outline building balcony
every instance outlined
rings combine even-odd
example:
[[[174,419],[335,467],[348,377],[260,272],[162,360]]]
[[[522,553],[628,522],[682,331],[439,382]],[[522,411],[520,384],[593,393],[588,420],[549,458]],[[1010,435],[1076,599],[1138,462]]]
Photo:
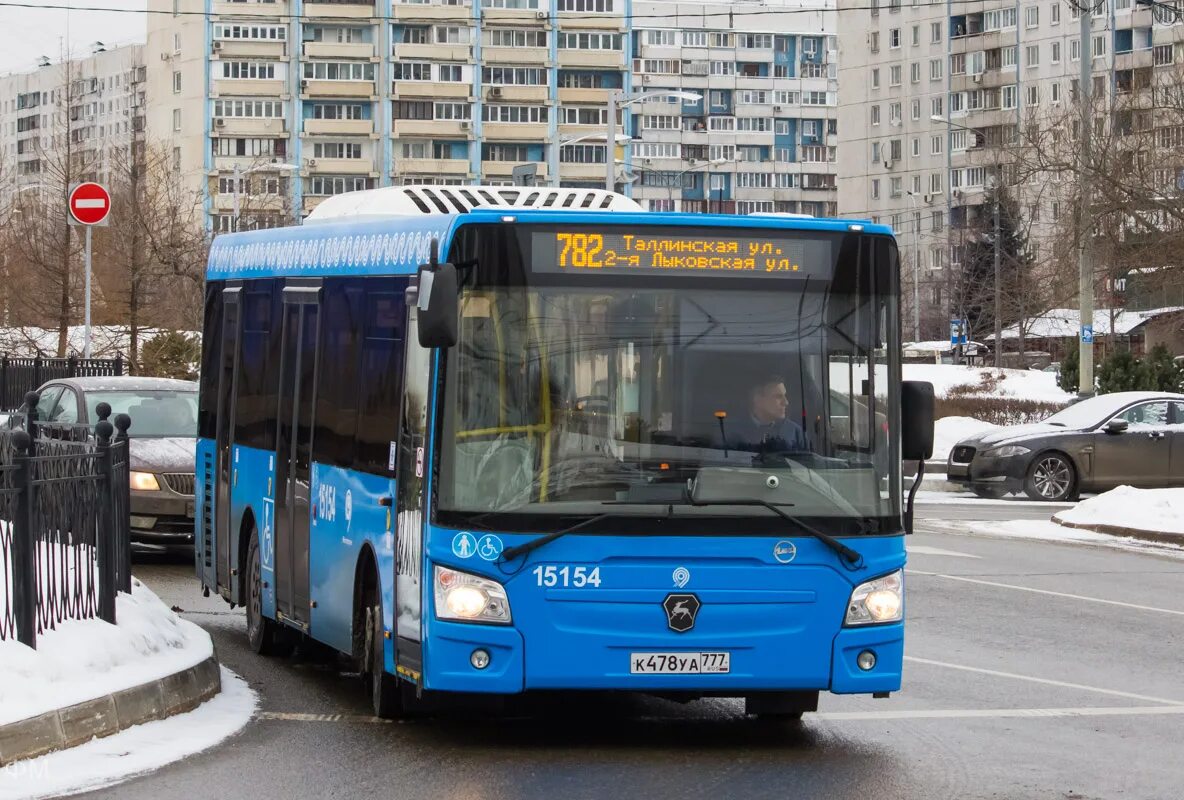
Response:
[[[375,166],[372,158],[350,159],[324,158],[306,158],[307,174],[330,174],[367,175],[377,178],[378,174],[375,170]]]
[[[239,193],[238,202],[240,216],[261,213],[282,213],[288,204],[288,199],[281,195]],[[211,191],[211,206],[215,212],[233,213],[236,197],[233,192],[221,193]]]
[[[224,79],[213,80],[213,96],[264,96],[286,100],[290,99],[285,80]]]
[[[546,103],[548,99],[549,89],[545,86],[491,86],[485,89],[485,100],[489,102],[515,102]]]
[[[392,9],[392,17],[395,22],[410,20],[416,24],[433,20],[442,20],[455,22],[459,16],[471,17],[471,4],[460,6],[430,5],[422,4],[395,3]],[[482,14],[483,18],[488,19],[489,10],[483,10]]]
[[[545,48],[538,48],[526,47],[520,48],[487,46],[482,48],[482,63],[498,64],[549,65],[549,50]]]
[[[399,175],[421,174],[459,176],[470,176],[470,161],[466,159],[423,159],[397,158],[394,167],[394,174]]]
[[[306,135],[371,135],[375,133],[374,120],[344,120],[322,119],[305,119],[303,129]]]
[[[567,49],[559,49],[558,54],[558,65],[563,68],[623,69],[626,65],[624,51]]]
[[[1149,49],[1141,49],[1123,53],[1116,53],[1114,57],[1114,70],[1125,70],[1145,68],[1150,68],[1154,66],[1153,55],[1153,50]]]
[[[302,5],[302,12],[307,18],[326,19],[369,19],[375,15],[375,3],[360,2],[356,3],[320,3],[306,0]]]
[[[211,45],[213,53],[223,59],[242,58],[275,59],[284,58],[288,55],[287,51],[286,42],[264,41],[250,41],[216,40]]]
[[[561,179],[576,180],[604,180],[606,173],[606,165],[594,163],[559,163],[559,175]]]
[[[604,89],[564,88],[558,88],[558,98],[561,105],[572,104],[592,104],[607,105],[610,90]]]
[[[624,32],[628,30],[628,22],[623,15],[585,13],[573,12],[560,12],[558,16],[558,27],[563,30],[594,30]]]
[[[736,145],[772,145],[774,142],[774,132],[771,130],[766,132],[739,131],[734,134]]]
[[[220,117],[213,120],[212,134],[216,136],[229,137],[237,136],[254,137],[273,137],[287,132],[286,120],[281,118],[254,118]]]
[[[471,134],[472,123],[465,121],[409,120],[394,120],[392,126],[392,135],[397,138],[410,137],[439,137],[466,138]]]
[[[305,41],[303,45],[303,53],[306,58],[323,58],[336,59],[367,60],[378,61],[375,45],[368,43],[334,43]]]
[[[246,9],[242,3],[219,2],[215,1],[210,12],[215,15],[224,15],[228,17],[249,13],[252,18],[261,17],[268,17],[285,18],[290,12],[288,3],[280,2],[270,4],[266,3],[257,3]]]
[[[303,79],[301,83],[301,96],[306,99],[310,97],[325,98],[343,98],[378,99],[375,84],[370,81],[325,80]]]
[[[968,53],[980,50],[989,50],[996,49],[1009,44],[1015,44],[1015,30],[1009,30],[1006,35],[1006,40],[1003,31],[993,31],[985,33],[979,33],[950,38],[950,53],[955,55]]]
[[[519,123],[485,122],[482,129],[483,137],[487,140],[516,141],[546,141],[548,137],[549,127],[547,123]]]
[[[533,27],[549,26],[549,20],[537,17],[541,13],[547,15],[545,11],[540,12],[533,9],[501,9],[485,8],[480,11],[484,25],[506,25],[522,27],[526,26]],[[449,9],[453,18],[457,17],[457,11],[454,7]],[[411,6],[416,9],[420,6]]]
[[[409,98],[422,99],[456,99],[469,100],[472,96],[472,86],[468,83],[421,81],[395,81],[392,86],[392,98],[397,99],[405,99]]]
[[[534,163],[536,162],[486,161],[481,162],[483,176],[494,178],[512,178],[513,169],[524,163]],[[541,182],[547,179],[548,175],[546,162],[537,162],[536,180]],[[600,175],[604,177],[604,168],[601,164]]]
[[[433,61],[453,61],[472,62],[472,50],[470,45],[458,44],[395,44],[394,49],[394,59],[400,61],[428,60]],[[428,8],[424,7],[417,6],[417,8]]]
[[[282,163],[286,162],[286,156],[281,155],[273,156],[216,156],[213,160],[211,175],[216,176],[220,173],[233,173],[236,167],[241,171],[257,168],[261,168],[269,162]],[[259,169],[255,174],[266,174],[265,170]]]

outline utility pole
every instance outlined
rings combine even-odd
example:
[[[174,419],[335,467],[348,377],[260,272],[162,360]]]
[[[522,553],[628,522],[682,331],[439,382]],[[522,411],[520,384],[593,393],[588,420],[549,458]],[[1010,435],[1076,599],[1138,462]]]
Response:
[[[993,233],[994,289],[994,355],[995,367],[997,374],[1001,374],[1003,345],[1002,338],[1002,325],[1001,254],[1000,238],[1001,234],[1000,213],[999,182],[997,178],[993,190]]]
[[[1080,6],[1080,79],[1079,96],[1082,115],[1079,155],[1078,183],[1080,198],[1078,227],[1079,303],[1080,328],[1079,333],[1079,397],[1089,397],[1094,394],[1093,331],[1094,293],[1092,247],[1091,185],[1089,171],[1092,167],[1092,11],[1095,0],[1090,0],[1089,4]]]

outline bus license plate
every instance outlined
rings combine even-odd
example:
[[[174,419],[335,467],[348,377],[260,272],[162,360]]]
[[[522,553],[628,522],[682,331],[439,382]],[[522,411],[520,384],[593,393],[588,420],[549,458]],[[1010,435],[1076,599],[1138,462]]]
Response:
[[[730,672],[730,652],[671,652],[669,653],[630,653],[630,674],[726,674]]]

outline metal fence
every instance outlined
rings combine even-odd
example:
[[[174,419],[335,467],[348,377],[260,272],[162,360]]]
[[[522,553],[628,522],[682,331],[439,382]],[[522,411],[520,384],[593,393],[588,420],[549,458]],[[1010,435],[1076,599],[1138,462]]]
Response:
[[[46,381],[63,378],[121,376],[125,367],[122,355],[112,359],[53,358],[33,357],[12,357],[5,355],[0,357],[0,411],[15,411],[21,406],[27,393],[38,390]]]
[[[36,393],[30,393],[27,406],[35,410],[22,429],[0,431],[0,639],[15,639],[35,648],[37,636],[67,619],[99,618],[114,623],[117,591],[131,592],[128,431],[131,419],[122,414],[110,420],[111,407],[100,403],[96,427],[41,425],[35,421]]]

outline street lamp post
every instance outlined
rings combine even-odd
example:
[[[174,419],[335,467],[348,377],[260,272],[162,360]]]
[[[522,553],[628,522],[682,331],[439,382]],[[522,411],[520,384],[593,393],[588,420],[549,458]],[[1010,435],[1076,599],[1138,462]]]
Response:
[[[913,313],[913,342],[920,342],[920,299],[919,287],[920,277],[920,248],[919,239],[920,219],[917,215],[915,193],[909,189],[908,193],[913,213],[913,302],[914,306]]]
[[[238,232],[240,224],[240,204],[239,197],[240,185],[242,178],[255,172],[267,171],[292,172],[298,169],[297,165],[286,163],[272,163],[260,164],[242,171],[237,161],[233,169],[233,209],[234,231]]]
[[[621,90],[613,89],[609,91],[608,104],[608,114],[606,122],[606,143],[610,150],[615,151],[616,132],[616,117],[617,111],[635,103],[653,99],[666,98],[685,100],[700,100],[704,96],[700,93],[677,90],[657,90],[640,92],[626,96]],[[606,156],[605,190],[614,193],[616,184],[615,167],[615,152],[609,152]]]

